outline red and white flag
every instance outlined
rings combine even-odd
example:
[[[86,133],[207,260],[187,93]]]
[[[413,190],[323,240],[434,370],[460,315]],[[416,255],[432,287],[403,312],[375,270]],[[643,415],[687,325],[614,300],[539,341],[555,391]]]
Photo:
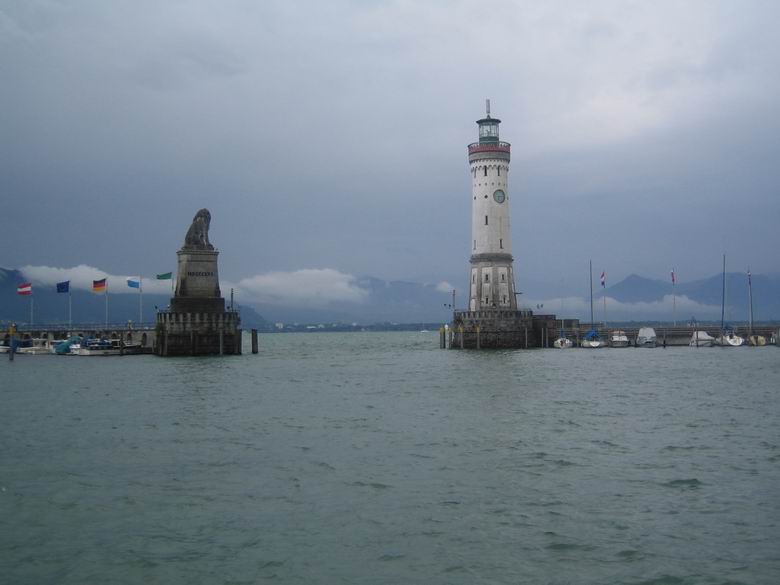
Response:
[[[32,295],[32,287],[31,283],[24,283],[17,286],[17,294],[26,296],[28,295]]]
[[[676,284],[676,277],[674,269],[671,272],[671,280],[673,285]]]
[[[605,287],[606,280],[606,276],[605,271],[602,271],[600,279],[601,279],[601,286],[604,287]]]

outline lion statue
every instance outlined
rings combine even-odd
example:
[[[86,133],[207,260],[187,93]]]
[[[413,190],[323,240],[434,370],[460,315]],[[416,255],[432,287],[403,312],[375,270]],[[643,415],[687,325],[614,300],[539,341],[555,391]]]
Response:
[[[203,249],[212,250],[215,248],[209,243],[208,234],[211,218],[210,212],[204,208],[198,211],[194,217],[191,225],[185,237],[185,248]]]

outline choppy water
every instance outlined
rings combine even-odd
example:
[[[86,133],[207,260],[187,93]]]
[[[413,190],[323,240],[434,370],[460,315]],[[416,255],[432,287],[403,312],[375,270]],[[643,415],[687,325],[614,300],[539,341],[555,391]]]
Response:
[[[220,359],[98,358],[18,356],[14,363],[0,362],[0,582],[5,583],[305,583],[476,583],[777,584],[780,577],[780,348],[696,349],[686,348],[495,352],[441,351],[435,333],[261,335],[261,355]]]

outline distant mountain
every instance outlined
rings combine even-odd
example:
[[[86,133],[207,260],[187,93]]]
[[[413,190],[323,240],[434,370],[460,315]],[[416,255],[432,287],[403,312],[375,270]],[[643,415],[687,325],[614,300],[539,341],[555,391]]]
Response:
[[[717,275],[703,279],[680,283],[675,287],[669,282],[646,278],[633,274],[616,284],[593,295],[600,298],[604,295],[623,303],[658,302],[675,293],[678,298],[685,297],[702,305],[707,305],[719,308],[721,304],[722,288],[722,275]],[[780,276],[756,274],[752,276],[754,319],[768,320],[780,318]],[[749,311],[748,285],[746,273],[726,273],[726,308],[727,318],[735,320],[747,320]]]
[[[631,274],[623,280],[612,286],[607,288],[607,296],[626,303],[651,302],[662,300],[666,294],[672,294],[672,285],[659,280],[648,279],[635,274]],[[593,294],[599,298],[605,293],[600,289],[598,293]]]
[[[28,323],[30,319],[30,298],[18,295],[16,291],[17,285],[27,281],[21,271],[0,268],[0,328],[4,322]],[[68,323],[68,295],[57,293],[53,285],[34,285],[34,322],[40,324]],[[74,323],[87,324],[101,324],[105,322],[105,299],[103,295],[94,294],[88,291],[73,289],[72,294],[72,315]],[[130,293],[118,294],[109,294],[109,322],[114,323],[125,323],[130,320],[137,324],[139,318],[139,299],[137,294]],[[165,308],[170,302],[169,295],[143,294],[144,322],[154,322],[156,307]],[[250,306],[240,306],[242,324],[244,328],[270,329],[271,325]]]

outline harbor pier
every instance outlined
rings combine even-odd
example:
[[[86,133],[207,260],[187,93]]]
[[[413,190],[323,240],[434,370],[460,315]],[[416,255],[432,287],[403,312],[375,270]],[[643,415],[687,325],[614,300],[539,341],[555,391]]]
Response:
[[[75,325],[57,324],[28,326],[24,325],[17,327],[14,337],[21,342],[36,339],[50,342],[66,340],[73,336],[78,336],[85,339],[89,338],[113,340],[120,340],[125,344],[139,344],[141,349],[140,353],[153,353],[153,348],[156,341],[157,332],[153,323],[135,324],[131,322],[123,324],[96,325],[92,324]],[[2,334],[0,345],[10,345],[11,334],[6,330]]]

